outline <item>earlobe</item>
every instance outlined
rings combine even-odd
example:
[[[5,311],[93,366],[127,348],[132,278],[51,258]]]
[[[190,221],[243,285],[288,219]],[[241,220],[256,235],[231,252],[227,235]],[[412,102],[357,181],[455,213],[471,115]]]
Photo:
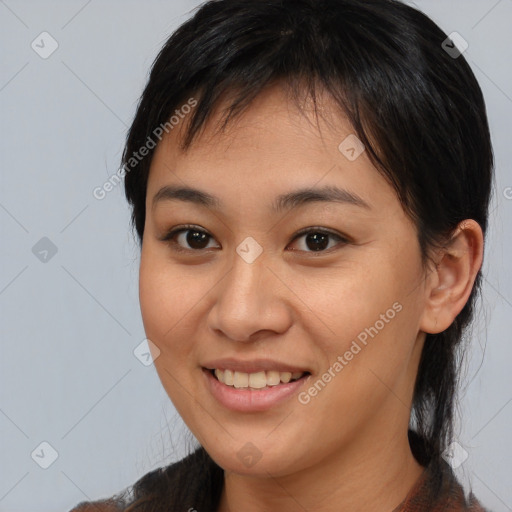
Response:
[[[439,250],[436,256],[436,264],[427,279],[425,290],[425,306],[420,324],[420,330],[427,333],[435,334],[444,331],[451,325],[466,303],[473,287],[476,276],[481,267],[483,259],[483,233],[479,224],[471,218],[460,223],[446,246]]]

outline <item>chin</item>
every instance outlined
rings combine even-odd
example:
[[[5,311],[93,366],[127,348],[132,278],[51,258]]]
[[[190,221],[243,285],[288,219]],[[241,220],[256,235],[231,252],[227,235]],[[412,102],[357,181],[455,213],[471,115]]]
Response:
[[[227,472],[234,473],[240,475],[267,478],[270,476],[275,477],[285,476],[296,471],[298,469],[288,455],[287,457],[281,445],[282,451],[277,450],[275,446],[269,446],[262,449],[257,448],[255,443],[249,441],[240,447],[233,447],[231,446],[223,451],[218,450],[218,446],[213,450],[206,449],[214,461]],[[286,450],[286,453],[290,454],[290,450]]]

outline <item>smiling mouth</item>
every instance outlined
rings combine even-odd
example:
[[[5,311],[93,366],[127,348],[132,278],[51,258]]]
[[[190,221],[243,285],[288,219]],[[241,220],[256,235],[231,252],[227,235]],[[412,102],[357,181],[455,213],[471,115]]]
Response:
[[[208,370],[218,381],[227,386],[238,389],[250,389],[257,390],[266,389],[298,380],[309,376],[310,372],[293,372],[265,371],[250,373],[228,370],[216,369]]]

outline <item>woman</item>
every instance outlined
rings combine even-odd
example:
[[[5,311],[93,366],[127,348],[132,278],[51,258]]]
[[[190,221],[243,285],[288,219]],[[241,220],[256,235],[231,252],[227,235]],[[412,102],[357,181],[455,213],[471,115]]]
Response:
[[[201,446],[180,462],[144,475],[128,492],[107,500],[79,505],[73,510],[161,511],[381,511],[484,510],[473,495],[466,496],[453,474],[449,453],[453,443],[453,411],[462,334],[472,318],[475,297],[479,289],[493,167],[493,157],[483,96],[472,72],[453,42],[425,14],[394,0],[217,0],[206,3],[170,37],[155,61],[127,139],[121,172],[141,248],[140,297],[142,317],[157,371],[170,399]]]

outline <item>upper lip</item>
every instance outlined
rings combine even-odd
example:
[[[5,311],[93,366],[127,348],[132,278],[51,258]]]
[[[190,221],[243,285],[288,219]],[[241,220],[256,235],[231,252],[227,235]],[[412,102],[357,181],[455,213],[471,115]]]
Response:
[[[254,359],[245,361],[232,358],[224,358],[206,362],[202,366],[210,370],[216,369],[236,371],[247,373],[256,373],[261,371],[296,372],[309,372],[308,370],[302,367],[278,361],[267,359]]]

